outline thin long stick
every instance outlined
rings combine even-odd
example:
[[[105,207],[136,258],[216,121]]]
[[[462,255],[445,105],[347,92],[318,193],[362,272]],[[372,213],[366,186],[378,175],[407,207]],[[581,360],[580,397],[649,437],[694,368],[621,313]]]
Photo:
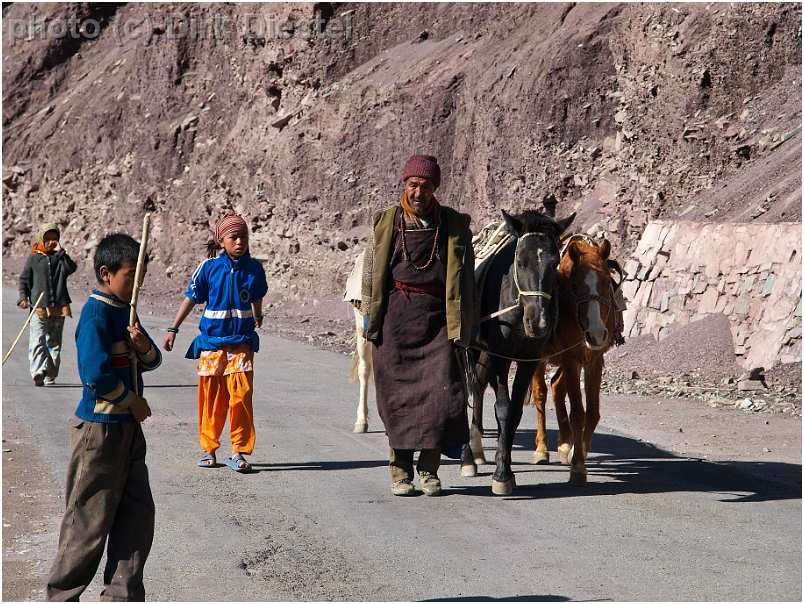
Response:
[[[150,222],[150,213],[146,213],[143,220],[143,228],[135,274],[135,281],[130,306],[130,314],[129,325],[132,326],[136,323],[137,315],[136,310],[141,282],[143,278],[143,270],[149,232]],[[136,351],[132,347],[130,354],[130,363],[132,379],[132,389],[138,396],[137,361]]]
[[[147,243],[150,225],[150,213],[146,213],[143,220],[143,228],[138,257],[135,274],[135,281],[132,295],[130,313],[130,319],[129,324],[133,326],[136,319],[136,309],[141,283],[143,278],[142,271],[147,248]]]
[[[38,307],[43,297],[45,292],[43,290],[39,296],[35,304],[15,339],[12,344],[10,348],[4,357],[2,363],[3,365],[7,361],[13,351],[14,348],[20,339],[25,329],[28,325],[35,311]]]

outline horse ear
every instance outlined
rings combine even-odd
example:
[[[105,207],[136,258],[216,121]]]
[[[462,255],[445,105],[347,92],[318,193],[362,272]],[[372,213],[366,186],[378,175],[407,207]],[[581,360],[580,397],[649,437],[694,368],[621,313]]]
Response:
[[[611,246],[610,242],[605,238],[599,247],[600,249],[600,255],[603,260],[607,260],[611,251]]]
[[[505,210],[501,210],[503,217],[508,228],[511,233],[516,237],[520,237],[523,229],[523,225],[521,221],[516,218],[509,215]]]
[[[574,220],[576,216],[575,211],[571,215],[563,219],[556,221],[559,231],[559,236],[567,230]]]
[[[577,246],[574,241],[569,244],[567,251],[573,264],[578,264],[580,257],[580,253]]]

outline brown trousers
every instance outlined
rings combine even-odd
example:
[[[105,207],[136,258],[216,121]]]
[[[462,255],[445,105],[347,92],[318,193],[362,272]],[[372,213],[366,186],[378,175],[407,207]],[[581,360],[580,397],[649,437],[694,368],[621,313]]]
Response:
[[[47,583],[47,600],[52,601],[77,601],[92,580],[97,570],[108,538],[107,559],[104,575],[104,587],[99,599],[106,601],[144,601],[143,570],[153,541],[155,508],[149,484],[148,471],[145,462],[146,444],[140,423],[100,423],[77,421],[70,426],[72,453],[67,474],[66,511],[62,521],[57,554]]]
[[[413,464],[414,449],[395,449],[391,448],[389,465],[392,483],[407,479],[412,481],[414,477]],[[440,449],[422,449],[420,453],[416,468],[419,473],[425,471],[436,475],[440,465],[441,453]]]

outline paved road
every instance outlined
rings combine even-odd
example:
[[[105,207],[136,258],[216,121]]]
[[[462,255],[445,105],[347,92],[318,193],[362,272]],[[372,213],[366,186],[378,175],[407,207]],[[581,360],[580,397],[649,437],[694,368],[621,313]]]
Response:
[[[489,465],[478,478],[462,478],[452,461],[440,471],[447,490],[442,498],[394,498],[388,492],[387,442],[374,412],[370,434],[352,435],[354,386],[347,381],[350,359],[298,343],[265,337],[256,363],[255,410],[258,439],[252,460],[259,472],[243,477],[226,468],[203,470],[193,466],[198,454],[194,366],[178,352],[167,354],[161,369],[147,377],[146,395],[155,414],[144,424],[157,517],[156,541],[146,570],[148,597],[161,600],[490,600],[801,600],[801,489],[697,459],[672,455],[603,426],[595,438],[587,488],[570,487],[565,466],[529,466],[534,424],[533,410],[526,413],[513,456],[518,487],[510,498],[491,497]],[[33,501],[46,498],[56,501],[63,488],[67,456],[67,426],[79,395],[73,338],[74,320],[68,323],[60,388],[32,388],[23,351],[17,351],[3,370],[4,439],[14,440],[41,471],[5,488]],[[39,585],[56,549],[58,513],[25,521],[36,528],[4,544],[4,560],[22,561],[32,584]],[[3,351],[9,346],[22,314],[13,307],[13,292],[3,291]],[[159,340],[168,320],[147,316],[146,327]],[[190,327],[179,334],[177,349],[183,352],[192,336]],[[3,518],[25,518],[25,509],[7,510]],[[800,465],[785,467],[787,475],[800,474]],[[97,580],[86,596],[98,596]],[[495,444],[490,436],[484,442],[490,451]]]

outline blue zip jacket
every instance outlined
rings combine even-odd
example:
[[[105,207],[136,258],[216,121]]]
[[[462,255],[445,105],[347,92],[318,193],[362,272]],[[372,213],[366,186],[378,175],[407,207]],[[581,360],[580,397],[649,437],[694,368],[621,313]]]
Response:
[[[259,338],[255,330],[256,325],[251,306],[252,302],[262,299],[268,293],[265,272],[261,264],[246,254],[233,261],[224,251],[216,257],[203,261],[194,272],[190,279],[185,296],[197,304],[207,303],[199,325],[201,332],[193,341],[185,356],[196,360],[204,350],[218,350],[221,346],[248,343],[254,352],[259,351]]]
[[[75,415],[84,421],[104,423],[119,423],[135,421],[129,406],[136,396],[132,389],[132,381],[129,355],[131,347],[127,338],[130,306],[113,295],[95,289],[82,309],[75,335],[78,355],[78,369],[83,388],[83,392]],[[142,372],[156,369],[161,363],[161,354],[150,336],[146,335],[151,343],[151,349],[144,355],[137,354],[137,372],[138,392],[142,395],[143,389]]]

